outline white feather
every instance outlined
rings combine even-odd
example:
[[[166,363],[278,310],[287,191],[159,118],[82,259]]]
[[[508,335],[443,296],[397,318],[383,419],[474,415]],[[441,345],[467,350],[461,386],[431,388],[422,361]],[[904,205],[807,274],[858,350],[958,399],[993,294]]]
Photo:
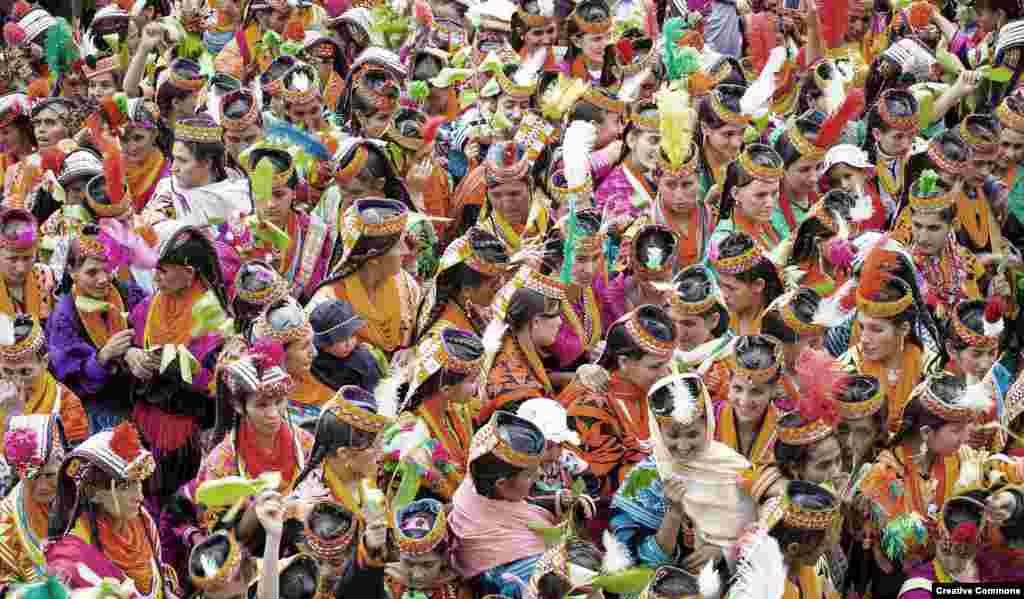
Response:
[[[16,340],[13,323],[13,321],[8,314],[0,314],[0,345],[9,346],[14,345]]]
[[[774,75],[780,71],[787,57],[786,49],[782,47],[774,47],[771,52],[768,61],[759,76],[743,95],[740,101],[741,113],[750,116],[754,116],[767,105],[775,90]]]
[[[610,531],[606,530],[603,535],[602,539],[605,553],[602,560],[602,573],[606,575],[611,574],[619,573],[631,567],[633,563],[628,547],[617,539]]]
[[[752,541],[751,545],[738,565],[734,583],[729,592],[730,599],[780,599],[784,595],[787,576],[782,554],[777,541],[765,534]]]
[[[698,578],[698,586],[701,599],[718,599],[721,595],[721,579],[718,572],[715,567],[715,560],[709,560],[702,569]]]
[[[554,0],[538,0],[538,8],[540,16],[550,17],[554,17]]]
[[[589,158],[594,148],[597,137],[597,128],[592,122],[576,120],[572,122],[566,131],[563,144],[563,153],[565,165],[565,175],[569,188],[575,188],[585,184],[590,174]]]
[[[851,232],[849,224],[846,218],[839,214],[835,214],[835,220],[837,224],[837,236],[842,239],[849,240]]]
[[[812,323],[819,326],[832,327],[838,326],[848,318],[851,311],[848,311],[843,308],[841,300],[849,293],[853,292],[853,288],[856,284],[856,280],[849,280],[838,291],[831,296],[820,301],[812,319]]]
[[[513,80],[516,85],[523,86],[531,85],[537,81],[537,76],[543,66],[547,56],[547,51],[545,47],[534,51],[524,63],[520,65],[513,77]]]
[[[211,556],[204,554],[200,554],[200,564],[204,573],[205,577],[209,578],[218,572],[218,566]]]
[[[401,369],[395,369],[391,374],[380,381],[374,390],[374,394],[377,404],[378,414],[385,416],[392,417],[397,416],[398,406],[398,390],[401,384],[405,382],[407,370]]]
[[[617,95],[618,100],[624,102],[634,102],[639,96],[639,92],[642,85],[650,73],[650,68],[642,70],[636,74],[628,78],[623,82]]]
[[[994,323],[982,318],[983,332],[986,337],[1000,337],[1004,329],[1004,319],[1000,318]]]
[[[696,399],[692,393],[689,386],[684,379],[680,378],[671,383],[671,390],[673,401],[672,419],[683,424],[689,424],[693,422],[696,411]]]
[[[865,222],[874,216],[874,208],[870,198],[869,198],[858,185],[856,192],[856,200],[854,205],[851,210],[851,219],[855,222],[860,223]]]
[[[967,386],[961,406],[979,415],[987,413],[990,409],[993,403],[993,399],[988,386],[982,383],[978,383]]]
[[[102,582],[101,578],[90,568],[83,563],[78,563],[77,570],[80,577],[87,582],[95,586],[99,586]]]
[[[488,325],[485,330],[482,340],[482,344],[486,354],[496,355],[500,351],[502,339],[508,326],[503,320],[493,319]]]

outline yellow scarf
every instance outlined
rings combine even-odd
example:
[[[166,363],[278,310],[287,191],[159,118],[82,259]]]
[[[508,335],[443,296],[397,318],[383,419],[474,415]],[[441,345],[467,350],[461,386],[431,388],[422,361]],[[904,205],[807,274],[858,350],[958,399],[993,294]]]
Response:
[[[402,342],[402,308],[399,281],[400,274],[389,278],[384,285],[375,295],[375,302],[372,302],[358,275],[354,274],[345,278],[343,282],[346,297],[351,304],[355,313],[366,320],[366,325],[356,334],[362,339],[386,352],[394,352]]]
[[[763,421],[749,455],[745,455],[751,463],[756,464],[765,463],[772,460],[768,452],[772,448],[775,437],[777,414],[775,408],[769,404],[764,415]],[[720,414],[718,425],[718,436],[720,441],[739,453],[743,453],[740,449],[733,407],[727,403]]]
[[[111,285],[104,301],[112,306],[105,310],[97,310],[90,312],[81,311],[76,305],[76,311],[90,340],[97,349],[102,349],[113,335],[127,328],[124,303],[116,286]],[[75,284],[72,289],[73,298],[77,298],[82,294]]]
[[[563,313],[574,333],[578,338],[584,351],[591,348],[601,339],[602,323],[600,313],[592,287],[587,287],[583,292],[583,300],[584,322],[582,322],[576,312],[572,300],[563,301]],[[585,330],[583,325],[589,317],[590,330]]]
[[[12,317],[17,314],[27,312],[38,320],[48,317],[48,311],[44,312],[44,307],[42,303],[42,296],[37,273],[33,270],[28,274],[24,286],[24,303],[16,306],[15,299],[9,294],[6,282],[0,282],[0,313],[8,315]]]
[[[787,578],[785,592],[782,599],[823,599],[824,596],[821,589],[821,583],[814,565],[804,566],[799,568],[799,587]]]
[[[888,413],[888,424],[890,432],[901,423],[903,411],[912,391],[920,380],[923,368],[921,356],[922,350],[916,345],[912,343],[907,343],[904,349],[902,364],[900,368],[900,377],[895,385],[890,384],[888,374],[888,368],[879,362],[863,359],[859,369],[861,373],[875,377],[885,389]]]
[[[141,199],[152,187],[156,183],[163,171],[165,160],[163,153],[158,149],[154,148],[140,165],[126,170],[126,181],[128,185],[130,195],[137,209],[141,207]]]

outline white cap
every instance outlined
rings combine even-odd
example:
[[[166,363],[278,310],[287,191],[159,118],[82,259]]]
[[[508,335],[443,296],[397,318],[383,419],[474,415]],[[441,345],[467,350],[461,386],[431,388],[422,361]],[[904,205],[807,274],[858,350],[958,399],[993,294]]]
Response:
[[[871,166],[868,160],[867,154],[857,146],[850,144],[839,144],[830,148],[826,154],[822,163],[821,170],[822,173],[827,173],[829,169],[838,164],[844,164],[856,168],[865,169]]]
[[[544,434],[546,440],[556,443],[568,442],[574,445],[579,445],[579,437],[577,433],[568,429],[567,424],[567,413],[564,407],[554,400],[546,398],[535,398],[526,401],[517,409],[517,416],[527,420],[536,425]]]

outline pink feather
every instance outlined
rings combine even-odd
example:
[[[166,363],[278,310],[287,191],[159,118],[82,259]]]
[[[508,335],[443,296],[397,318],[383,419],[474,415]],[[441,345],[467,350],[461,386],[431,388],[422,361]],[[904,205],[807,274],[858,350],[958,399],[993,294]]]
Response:
[[[855,251],[849,240],[836,237],[828,242],[827,247],[827,258],[830,264],[837,268],[846,269],[852,266],[855,255]]]
[[[282,367],[285,361],[285,351],[282,344],[268,337],[260,337],[254,344],[252,350],[258,363],[261,368],[266,369],[277,366]]]
[[[8,22],[3,28],[4,39],[8,47],[17,47],[23,44],[27,38],[27,36],[23,28],[16,23],[12,22]]]
[[[351,3],[350,0],[326,0],[324,7],[330,18],[335,18],[339,17],[351,7]]]
[[[416,21],[421,27],[428,28],[434,23],[434,16],[431,8],[429,4],[423,0],[415,0],[414,7],[414,13]]]
[[[38,441],[37,436],[33,430],[22,429],[8,431],[5,436],[5,454],[8,462],[15,464],[27,464],[35,458],[38,447]]]
[[[798,409],[803,419],[808,422],[820,419],[834,425],[838,420],[839,415],[833,397],[834,391],[845,376],[837,361],[826,352],[807,348],[800,353],[796,369],[799,387]]]
[[[114,219],[102,219],[100,223],[100,232],[98,238],[106,249],[108,261],[111,267],[131,266],[142,269],[148,269],[155,268],[158,258],[156,251],[147,244],[144,239],[122,223]]]

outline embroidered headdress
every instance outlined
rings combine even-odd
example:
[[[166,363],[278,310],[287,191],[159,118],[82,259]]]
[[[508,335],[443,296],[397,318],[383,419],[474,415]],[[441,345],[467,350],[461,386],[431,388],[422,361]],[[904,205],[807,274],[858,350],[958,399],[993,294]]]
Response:
[[[661,123],[658,111],[659,108],[657,103],[649,101],[641,101],[632,105],[627,112],[627,122],[635,129],[649,132],[660,133],[661,127]]]
[[[900,265],[900,254],[902,247],[897,243],[883,237],[867,251],[861,267],[855,295],[857,311],[873,318],[891,318],[902,313],[914,305],[913,293],[909,286],[894,274]],[[893,294],[883,295],[883,287],[888,287],[889,291],[900,294],[894,299],[882,299]]]
[[[487,454],[492,454],[501,461],[520,468],[536,468],[541,462],[545,444],[543,432],[534,424],[509,412],[496,411],[488,422],[475,433],[470,447],[469,464]]]
[[[843,421],[854,420],[870,417],[878,413],[885,404],[885,394],[877,378],[869,375],[856,374],[848,376],[838,383],[835,395],[836,406]]]
[[[526,184],[531,163],[523,146],[514,142],[502,141],[491,145],[483,165],[488,187],[494,187],[511,183],[522,183]]]
[[[1005,303],[997,296],[991,296],[987,301],[977,300],[966,300],[958,303],[950,316],[950,333],[968,346],[985,350],[993,350],[998,348],[1004,329],[1004,321]]]
[[[644,304],[627,313],[609,327],[609,337],[612,328],[623,326],[628,336],[634,344],[645,352],[663,359],[667,359],[671,357],[675,349],[675,329],[670,317],[662,308],[651,304]],[[607,344],[599,362],[606,363],[613,356]]]
[[[307,544],[313,557],[322,562],[336,565],[342,563],[351,553],[350,549],[354,541],[358,529],[357,518],[338,503],[323,501],[314,505],[307,515],[305,522],[305,536]]]
[[[929,377],[915,388],[907,405],[916,398],[927,411],[947,422],[954,423],[976,423],[992,408],[993,400],[990,389],[982,383],[967,386],[963,378],[949,373],[940,373]]]
[[[775,339],[762,335],[745,335],[737,338],[733,346],[734,376],[740,376],[750,380],[755,384],[765,384],[776,380],[780,375],[783,362],[781,345]]]
[[[313,337],[313,331],[305,310],[293,299],[289,297],[277,304],[272,305],[256,319],[253,325],[253,335],[254,339],[265,337],[284,345]]]
[[[179,119],[175,125],[174,135],[176,140],[181,142],[210,143],[222,143],[223,132],[223,128],[219,125],[210,117],[205,116],[188,117]]]
[[[940,179],[935,171],[930,169],[923,172],[918,179],[914,181],[909,191],[909,202],[913,211],[924,213],[936,213],[944,211],[954,206],[955,202],[951,189]]]
[[[467,376],[480,371],[484,353],[481,340],[474,333],[451,327],[446,327],[422,340],[417,349],[407,392],[404,401],[408,402],[418,388],[437,372],[444,370]]]
[[[958,128],[959,137],[971,148],[976,159],[991,160],[998,159],[1000,150],[999,135],[1001,126],[999,118],[990,114],[981,114],[973,113],[966,116],[961,122]]]
[[[380,198],[367,198],[354,201],[346,211],[340,224],[342,253],[336,270],[341,269],[350,258],[364,260],[387,253],[401,238],[406,228],[408,217],[408,208],[399,201]]]
[[[383,402],[379,404],[374,394],[355,386],[348,385],[340,387],[334,395],[322,408],[322,414],[331,413],[338,419],[364,432],[378,433],[382,431],[392,422],[396,406],[386,406]]]
[[[58,178],[58,182],[65,188],[76,179],[82,179],[89,180],[103,172],[103,163],[94,151],[84,148],[73,151],[64,157]]]
[[[906,90],[893,88],[884,91],[880,96],[872,109],[886,126],[895,129],[905,131],[917,131],[919,127],[919,105],[913,94]]]
[[[116,181],[112,178],[108,180],[105,174],[98,174],[87,182],[85,193],[85,201],[90,210],[100,218],[120,218],[130,213],[132,209],[131,197],[127,190],[127,184],[124,180]],[[108,164],[111,160],[120,161],[120,156],[105,156],[104,161]],[[124,171],[110,171],[114,173]]]
[[[289,103],[297,105],[305,105],[321,99],[320,82],[316,70],[311,66],[304,64],[300,64],[288,72],[282,79],[282,92],[284,100]]]
[[[955,175],[965,175],[973,166],[974,153],[971,147],[960,134],[961,128],[953,130],[948,130],[933,138],[928,142],[927,156],[938,168],[947,173]]]
[[[673,280],[673,290],[668,293],[668,301],[672,309],[687,315],[704,315],[713,310],[717,311],[720,321],[712,334],[716,337],[723,333],[728,324],[728,311],[713,274],[705,265],[695,264],[682,269]]]
[[[835,388],[843,376],[838,363],[827,352],[813,350],[808,348],[800,353],[797,363],[797,376],[799,383],[799,397],[796,412],[784,415],[778,422],[778,438],[782,443],[795,446],[807,446],[818,442],[834,434],[839,418],[839,414],[835,400]]]
[[[6,315],[0,314],[0,362],[10,365],[38,360],[46,342],[45,336],[39,323],[31,314],[16,314],[13,319]]]
[[[236,274],[234,285],[238,299],[254,306],[264,307],[277,304],[285,300],[289,295],[288,283],[280,274],[266,263],[258,261],[250,261],[243,264]]]
[[[34,216],[29,212],[22,209],[14,208],[0,212],[0,249],[19,252],[34,251],[38,244],[39,235],[37,229],[38,225]]]
[[[38,415],[20,415],[11,417],[4,440],[4,457],[6,461],[17,474],[20,479],[34,479],[48,461],[62,462],[64,449],[58,425],[58,417],[53,414],[40,414]]]
[[[699,417],[714,417],[710,409],[710,397],[704,384],[699,375],[693,373],[669,375],[657,381],[650,389],[647,394],[650,407],[657,420],[662,423],[670,423],[674,422],[687,426],[691,424]]]
[[[220,530],[193,547],[189,559],[189,572],[191,580],[196,587],[205,590],[212,590],[221,587],[237,578],[241,569],[243,558],[243,551],[233,532]]]
[[[257,99],[250,90],[244,88],[227,93],[222,99],[220,104],[221,116],[221,125],[225,130],[236,131],[241,131],[252,125],[256,125],[262,127],[263,123],[261,108]]]
[[[233,396],[240,397],[246,394],[254,394],[259,397],[272,398],[288,397],[295,388],[295,383],[291,376],[284,370],[285,350],[281,343],[270,338],[262,338],[258,337],[247,356],[230,362],[224,369],[226,374],[224,379]]]
[[[995,114],[1002,126],[1007,127],[1015,131],[1024,133],[1024,94],[1019,93],[1015,93],[1005,97],[1000,103],[996,109]]]
[[[613,20],[609,6],[602,0],[583,0],[576,5],[575,9],[569,17],[578,29],[583,33],[603,33],[608,31],[612,28]]]
[[[419,556],[432,552],[447,539],[447,523],[445,507],[435,499],[421,499],[399,508],[395,511],[393,525],[399,552],[404,556]]]
[[[659,129],[661,150],[659,154],[659,165],[664,175],[680,178],[691,176],[695,172],[699,162],[699,151],[693,140],[697,122],[697,112],[690,106],[689,95],[681,90],[665,90],[656,95],[660,125]]]
[[[842,522],[842,515],[840,511],[840,503],[830,491],[818,485],[803,481],[790,481],[787,486],[785,492],[772,511],[766,515],[766,528],[771,529],[776,525],[781,523],[791,528],[808,531],[830,532]],[[804,498],[815,498],[813,502],[804,501]]]
[[[259,79],[260,85],[264,98],[276,98],[280,96],[283,88],[283,77],[299,64],[297,59],[293,55],[284,54],[274,59],[260,75]]]

